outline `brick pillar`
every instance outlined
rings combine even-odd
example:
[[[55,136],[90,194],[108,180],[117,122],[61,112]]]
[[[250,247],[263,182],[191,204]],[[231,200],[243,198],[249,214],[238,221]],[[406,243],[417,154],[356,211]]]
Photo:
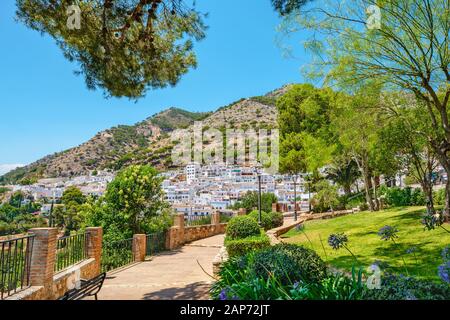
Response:
[[[30,270],[30,282],[31,286],[43,286],[45,292],[44,296],[48,299],[51,299],[51,292],[52,288],[56,254],[57,228],[33,228],[28,231],[36,236],[34,238]]]
[[[183,244],[184,244],[184,214],[180,213],[182,214],[176,214],[173,216],[174,222],[174,226],[171,227],[168,231],[166,237],[166,249],[171,250],[172,250],[178,247]]]
[[[134,261],[139,262],[145,261],[146,251],[146,235],[144,234],[134,234],[133,237],[133,248],[132,246]]]
[[[95,268],[95,275],[101,274],[101,265],[102,249],[102,245],[103,231],[102,227],[89,227],[85,229],[88,236],[88,242],[87,253],[89,258],[94,258],[96,267]]]
[[[213,212],[211,216],[211,223],[212,225],[216,225],[220,224],[220,213],[218,212]]]
[[[246,209],[245,208],[241,208],[238,210],[238,214],[239,216],[246,215]]]
[[[174,215],[174,226],[177,227],[181,227],[179,228],[184,229],[184,221],[185,215],[182,213]]]
[[[272,203],[272,212],[278,212],[278,204],[276,203]]]

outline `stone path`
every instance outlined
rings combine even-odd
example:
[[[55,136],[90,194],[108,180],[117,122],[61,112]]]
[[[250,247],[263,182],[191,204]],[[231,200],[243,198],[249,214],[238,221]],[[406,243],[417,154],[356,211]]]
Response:
[[[213,281],[202,269],[212,276],[212,261],[219,251],[224,239],[224,235],[218,235],[212,237],[196,241],[184,246],[177,250],[162,253],[144,262],[135,264],[118,271],[114,272],[108,274],[104,284],[98,296],[98,300],[175,300],[179,299],[190,300],[209,299],[208,291]]]

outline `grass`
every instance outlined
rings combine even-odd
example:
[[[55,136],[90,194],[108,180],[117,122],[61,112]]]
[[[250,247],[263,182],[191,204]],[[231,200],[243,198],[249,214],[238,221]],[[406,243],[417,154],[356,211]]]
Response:
[[[344,249],[334,250],[328,245],[327,241],[330,234],[344,232],[348,237],[348,246],[363,267],[367,267],[377,260],[388,263],[390,270],[396,273],[407,274],[401,257],[405,259],[409,275],[423,279],[438,280],[437,269],[438,265],[442,264],[441,251],[445,246],[450,244],[450,234],[441,228],[430,231],[425,231],[421,223],[421,218],[426,209],[420,207],[404,207],[388,209],[378,212],[363,212],[327,220],[310,221],[305,223],[305,227],[303,231],[292,230],[282,236],[284,242],[300,244],[313,249],[328,263],[339,269],[350,271],[356,260]],[[391,241],[382,241],[377,233],[385,225],[396,226],[399,230],[396,245]],[[405,252],[411,247],[415,247],[417,252],[409,254]],[[449,229],[447,224],[445,229]]]

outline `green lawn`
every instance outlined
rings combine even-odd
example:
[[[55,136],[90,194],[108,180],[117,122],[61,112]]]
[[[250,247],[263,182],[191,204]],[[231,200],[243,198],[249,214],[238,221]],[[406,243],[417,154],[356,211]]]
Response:
[[[421,223],[421,217],[425,209],[420,207],[407,207],[405,208],[394,208],[375,213],[367,212],[358,213],[328,220],[320,220],[307,222],[303,231],[292,230],[282,236],[285,242],[300,244],[312,248],[325,260],[330,264],[340,269],[351,270],[355,260],[345,249],[334,250],[329,246],[327,241],[330,234],[343,232],[349,237],[348,247],[355,255],[362,266],[366,267],[370,265],[376,260],[387,262],[395,273],[406,273],[401,256],[403,256],[408,267],[409,275],[414,275],[420,278],[438,280],[437,267],[443,262],[440,255],[443,248],[450,243],[450,234],[441,228],[431,231],[425,231]],[[400,229],[396,240],[397,246],[391,241],[382,241],[377,234],[380,228],[386,225],[394,226]],[[417,247],[415,254],[406,254],[407,248]],[[448,223],[445,229],[450,229]]]

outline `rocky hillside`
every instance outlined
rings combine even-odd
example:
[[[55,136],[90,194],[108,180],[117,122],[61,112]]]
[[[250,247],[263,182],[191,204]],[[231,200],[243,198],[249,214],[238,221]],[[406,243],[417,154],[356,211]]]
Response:
[[[59,153],[47,156],[27,166],[16,169],[0,177],[0,183],[5,184],[20,183],[27,184],[35,182],[38,178],[57,177],[67,177],[86,174],[94,170],[104,169],[119,170],[124,166],[136,163],[147,163],[163,169],[171,166],[170,157],[173,146],[170,137],[171,132],[178,129],[187,129],[196,121],[202,121],[204,127],[208,127],[221,129],[228,128],[274,128],[277,124],[277,115],[275,105],[276,98],[281,95],[287,90],[287,86],[262,96],[242,99],[211,113],[195,113],[176,108],[170,108],[132,126],[119,126],[100,132],[88,141],[78,146]]]

